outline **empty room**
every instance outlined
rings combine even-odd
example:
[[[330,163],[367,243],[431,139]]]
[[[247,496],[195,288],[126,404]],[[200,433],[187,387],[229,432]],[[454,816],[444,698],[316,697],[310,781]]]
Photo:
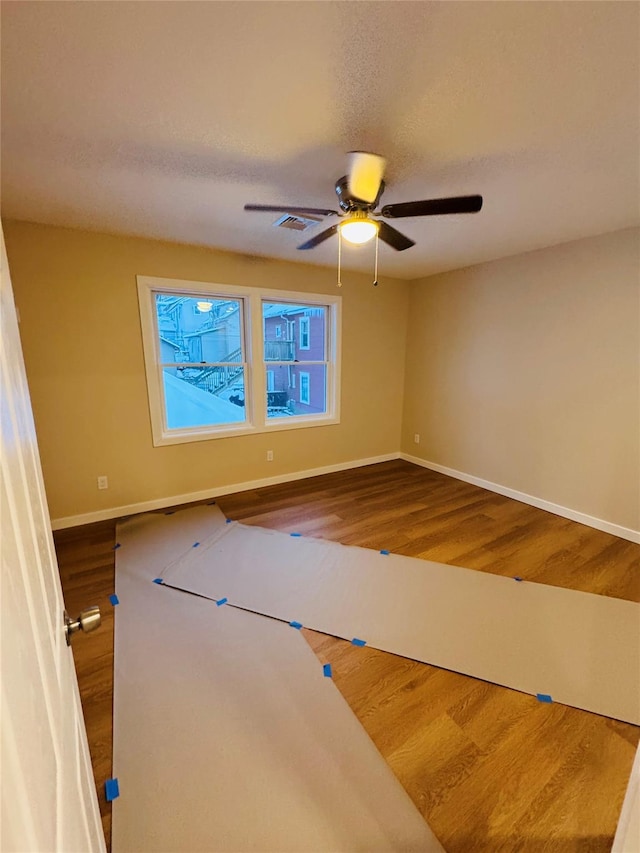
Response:
[[[2,482],[1,531],[2,853],[387,853],[640,853],[640,5],[636,2],[423,2],[419,0],[165,0],[1,0],[1,10]]]

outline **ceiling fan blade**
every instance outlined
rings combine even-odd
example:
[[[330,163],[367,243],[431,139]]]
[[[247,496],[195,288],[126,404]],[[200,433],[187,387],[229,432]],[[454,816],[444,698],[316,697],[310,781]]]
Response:
[[[334,224],[329,228],[321,232],[297,247],[300,250],[305,250],[312,249],[332,236],[337,232],[338,224]]]
[[[356,151],[348,153],[349,159],[348,188],[351,196],[366,203],[371,204],[376,201],[380,187],[386,163],[385,159],[379,155],[360,151]]]
[[[326,216],[333,215],[337,215],[337,211],[328,209],[312,208],[293,206],[279,206],[252,204],[245,204],[243,209],[248,211],[269,212],[291,213],[292,214]]]
[[[381,215],[387,218],[396,218],[431,215],[470,213],[478,212],[482,207],[483,201],[482,196],[478,195],[466,196],[427,200],[385,205],[381,210]]]
[[[415,245],[415,242],[404,235],[391,226],[384,222],[378,222],[379,228],[378,235],[380,239],[398,251],[403,251]]]

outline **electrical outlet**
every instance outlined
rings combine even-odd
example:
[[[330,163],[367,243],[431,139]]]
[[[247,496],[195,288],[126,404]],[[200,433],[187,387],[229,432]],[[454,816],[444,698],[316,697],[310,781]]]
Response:
[[[266,454],[266,458],[268,462],[273,461],[274,457],[273,451],[272,450],[268,450]]]
[[[414,443],[419,444],[420,442],[420,435],[416,433],[415,435],[414,433]]]
[[[107,476],[99,476],[97,479],[97,486],[99,490],[103,490],[108,489],[108,480]]]

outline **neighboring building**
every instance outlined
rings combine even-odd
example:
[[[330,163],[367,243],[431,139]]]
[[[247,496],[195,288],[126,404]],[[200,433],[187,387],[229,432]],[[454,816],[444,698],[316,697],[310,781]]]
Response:
[[[157,300],[158,329],[162,347],[161,357],[163,362],[188,362],[192,363],[211,362],[215,363],[241,361],[241,345],[239,311],[239,302],[231,300],[213,300],[200,301],[192,297],[177,298],[169,295],[158,295]]]
[[[325,413],[326,406],[326,308],[321,306],[286,305],[265,303],[263,307],[265,361],[269,416],[276,417],[291,414],[299,415]]]

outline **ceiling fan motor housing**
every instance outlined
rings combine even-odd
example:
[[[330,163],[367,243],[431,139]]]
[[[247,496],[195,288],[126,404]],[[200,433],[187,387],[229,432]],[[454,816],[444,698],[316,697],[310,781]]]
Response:
[[[384,181],[381,181],[377,196],[372,203],[368,203],[356,198],[349,193],[348,184],[348,177],[344,176],[337,181],[335,186],[335,190],[341,210],[347,213],[352,213],[357,211],[370,212],[375,209],[384,190],[385,186]]]

